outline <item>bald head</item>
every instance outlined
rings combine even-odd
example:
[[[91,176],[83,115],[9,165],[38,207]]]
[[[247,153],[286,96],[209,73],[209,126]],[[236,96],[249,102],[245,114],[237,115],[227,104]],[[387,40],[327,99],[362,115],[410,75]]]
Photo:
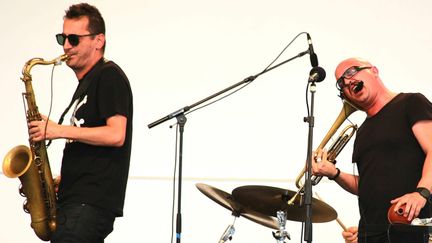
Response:
[[[342,79],[344,83],[340,91],[344,98],[352,102],[364,111],[370,116],[375,114],[397,94],[392,92],[386,88],[379,76],[378,69],[365,59],[355,57],[344,60],[336,67],[335,74],[336,80],[343,76],[345,78]],[[348,73],[344,73],[348,70]],[[353,67],[353,69],[349,68]]]
[[[353,66],[373,66],[370,62],[364,59],[360,58],[349,58],[343,61],[336,67],[335,74],[336,79],[337,79],[342,76],[343,73],[349,68]]]

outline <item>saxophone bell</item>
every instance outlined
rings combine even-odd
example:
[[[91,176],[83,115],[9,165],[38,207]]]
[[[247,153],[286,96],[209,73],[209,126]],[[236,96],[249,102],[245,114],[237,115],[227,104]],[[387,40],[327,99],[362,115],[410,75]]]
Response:
[[[23,145],[18,145],[10,150],[6,155],[4,158],[3,163],[3,167],[2,167],[4,175],[10,178],[15,178],[19,177],[25,173],[28,169],[30,166],[33,159],[33,156],[30,149],[27,146]]]

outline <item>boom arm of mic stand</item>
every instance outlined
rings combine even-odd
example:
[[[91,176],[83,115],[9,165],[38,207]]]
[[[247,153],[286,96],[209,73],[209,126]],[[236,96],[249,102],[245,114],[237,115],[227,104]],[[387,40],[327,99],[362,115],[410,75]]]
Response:
[[[178,159],[179,165],[178,174],[179,172],[178,181],[178,200],[176,230],[177,233],[176,242],[179,243],[181,242],[181,204],[182,178],[183,144],[183,135],[184,127],[186,120],[185,112],[198,105],[214,98],[244,83],[251,82],[264,73],[269,71],[289,61],[302,56],[309,52],[302,52],[296,56],[277,65],[271,68],[267,68],[263,71],[257,75],[251,76],[231,86],[208,97],[191,105],[178,110],[167,115],[148,125],[149,129],[168,120],[174,117],[176,117],[178,121],[179,125],[180,138]]]
[[[255,75],[251,76],[250,76],[239,82],[212,95],[193,104],[182,108],[169,114],[168,115],[157,120],[147,125],[149,129],[154,127],[179,115],[184,113],[195,107],[220,95],[228,91],[237,87],[242,84],[248,83],[253,81],[258,77],[263,74],[280,66],[290,61],[309,53],[309,50],[302,52],[295,56],[276,65],[270,68],[268,68],[261,72]]]

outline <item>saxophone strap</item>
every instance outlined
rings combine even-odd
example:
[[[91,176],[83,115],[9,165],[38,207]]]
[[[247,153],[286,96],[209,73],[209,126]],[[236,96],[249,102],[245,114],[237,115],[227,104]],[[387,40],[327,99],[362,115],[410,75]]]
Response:
[[[79,83],[75,91],[69,104],[66,108],[62,114],[59,119],[58,124],[61,125],[64,120],[65,115],[69,112],[70,109],[73,104],[77,99],[81,100],[84,96],[84,95],[87,91],[95,76],[99,74],[104,64],[108,62],[108,60],[104,58],[101,58],[90,71],[84,77]],[[46,145],[47,147],[51,144],[52,140],[49,140],[47,144]]]

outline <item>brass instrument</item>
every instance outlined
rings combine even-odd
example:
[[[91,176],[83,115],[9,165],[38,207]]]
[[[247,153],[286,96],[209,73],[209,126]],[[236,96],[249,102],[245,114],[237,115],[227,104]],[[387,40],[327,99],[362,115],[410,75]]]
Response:
[[[29,139],[30,147],[23,145],[19,145],[11,149],[6,155],[3,161],[3,172],[7,177],[14,178],[19,177],[21,183],[19,191],[22,196],[27,198],[23,206],[24,211],[30,214],[31,218],[31,226],[38,237],[42,240],[46,241],[50,240],[52,232],[56,229],[56,194],[46,149],[45,141],[34,142]],[[24,82],[26,92],[22,93],[27,103],[27,107],[26,116],[27,122],[42,120],[41,116],[38,110],[31,81],[32,79],[30,72],[32,67],[36,65],[58,65],[69,57],[64,54],[50,61],[45,61],[41,58],[34,58],[26,62],[22,71],[23,77],[20,79]]]
[[[349,125],[343,129],[340,134],[336,140],[329,148],[327,154],[327,160],[333,163],[336,163],[336,158],[357,130],[357,125]],[[323,149],[332,136],[333,136],[345,120],[354,112],[359,109],[349,102],[345,100],[341,111],[330,129],[325,136],[321,143],[316,150]],[[304,186],[300,183],[306,172],[306,165],[296,178],[296,186],[299,190],[297,192],[288,202],[288,204],[292,205],[297,196],[304,191]],[[323,176],[319,176],[311,175],[311,183],[313,186],[319,183]]]

